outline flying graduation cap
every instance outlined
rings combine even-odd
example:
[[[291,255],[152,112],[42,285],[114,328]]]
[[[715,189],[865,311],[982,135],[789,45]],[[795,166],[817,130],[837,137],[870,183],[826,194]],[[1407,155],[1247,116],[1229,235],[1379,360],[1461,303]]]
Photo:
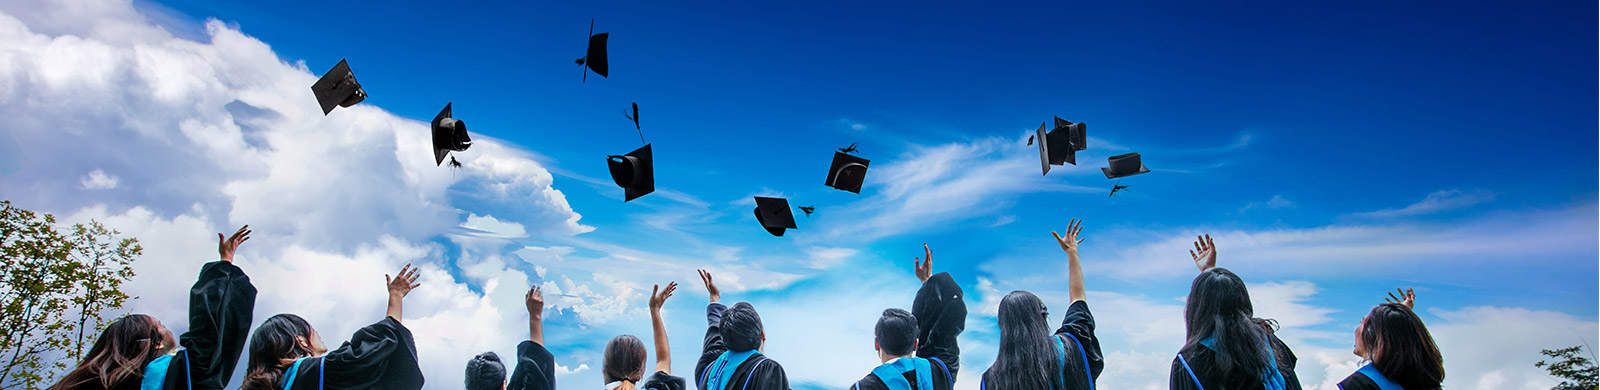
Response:
[[[590,36],[585,56],[575,61],[577,65],[585,65],[589,71],[591,70],[602,77],[607,77],[608,73],[608,64],[607,51],[606,47],[609,33],[593,34],[594,19],[591,20]],[[587,70],[584,73],[583,81],[586,82]]]
[[[1036,139],[1040,151],[1042,174],[1047,174],[1051,165],[1075,164],[1075,151],[1086,150],[1086,123],[1074,123],[1055,116],[1055,127],[1047,132],[1046,129],[1048,124],[1042,124],[1030,141]]]
[[[312,85],[311,88],[319,104],[326,115],[337,106],[350,107],[364,100],[367,95],[356,80],[353,73],[344,58],[337,64]]]
[[[1109,157],[1108,162],[1109,167],[1100,168],[1108,179],[1115,179],[1150,172],[1150,170],[1143,164],[1139,153],[1135,152]]]
[[[841,190],[859,194],[870,162],[869,160],[840,151],[836,151],[826,180],[825,185]]]
[[[647,144],[642,147],[624,155],[614,155],[608,156],[608,166],[614,182],[619,186],[625,189],[625,203],[654,191],[654,183],[651,145]]]
[[[754,197],[757,207],[754,211],[756,218],[768,232],[774,236],[782,237],[786,229],[796,229],[792,211],[787,200],[783,198],[758,197]]]
[[[434,155],[436,159],[436,166],[441,165],[446,155],[451,151],[466,151],[472,144],[465,125],[463,121],[454,118],[452,112],[452,103],[448,103],[441,112],[431,121],[432,136]],[[459,166],[452,158],[452,165]]]

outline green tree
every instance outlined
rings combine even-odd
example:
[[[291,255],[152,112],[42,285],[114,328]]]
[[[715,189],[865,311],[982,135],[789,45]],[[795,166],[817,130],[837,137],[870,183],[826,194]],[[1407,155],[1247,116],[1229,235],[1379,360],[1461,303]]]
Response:
[[[1554,359],[1553,361],[1542,361],[1535,363],[1536,367],[1545,368],[1551,375],[1565,380],[1551,390],[1587,390],[1600,389],[1600,371],[1592,360],[1580,355],[1583,346],[1575,346],[1554,350],[1542,350],[1541,353]]]
[[[0,201],[0,303],[0,372],[0,385],[6,388],[39,389],[46,386],[86,352],[83,347],[93,341],[84,339],[83,334],[98,335],[108,321],[102,313],[115,313],[131,298],[120,290],[122,283],[132,278],[131,262],[143,252],[136,239],[119,237],[120,233],[94,221],[72,226],[70,235],[58,230],[54,215],[37,213],[16,207],[8,201]]]

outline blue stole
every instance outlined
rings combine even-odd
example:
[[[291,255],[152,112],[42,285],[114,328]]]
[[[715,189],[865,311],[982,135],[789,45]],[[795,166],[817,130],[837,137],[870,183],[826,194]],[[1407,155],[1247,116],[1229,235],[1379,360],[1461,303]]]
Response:
[[[163,390],[165,379],[169,371],[171,361],[176,354],[172,355],[164,355],[154,359],[144,367],[143,374],[140,385],[140,390]],[[185,353],[186,359],[185,360],[186,366],[184,371],[187,380],[191,377],[188,368],[188,361],[186,350],[180,349],[179,353]],[[186,382],[186,385],[192,387],[192,382]]]
[[[1388,379],[1370,363],[1368,363],[1359,369],[1357,372],[1362,374],[1371,380],[1382,390],[1404,390],[1404,388],[1398,384]]]
[[[1268,390],[1281,390],[1286,389],[1286,382],[1276,365],[1276,356],[1272,349],[1270,338],[1265,340],[1269,357],[1269,371],[1265,376],[1262,383],[1264,388]],[[1192,369],[1183,357],[1180,350],[1178,354],[1178,358],[1198,388],[1204,390],[1203,386],[1200,382]],[[1215,336],[1208,336],[1200,341],[1201,345],[1214,351],[1216,350],[1213,346],[1215,342]]]
[[[739,352],[726,351],[708,366],[702,377],[701,383],[705,384],[704,390],[724,390],[727,386],[727,381],[731,380],[738,367],[751,357],[762,354],[757,350],[753,349],[747,351]]]
[[[310,358],[311,357],[303,357],[296,359],[295,363],[287,370],[282,390],[290,390],[297,376],[299,370],[298,369],[305,359]],[[326,361],[324,360],[318,371],[318,384],[317,389],[323,389],[323,374],[325,370]]]
[[[917,380],[917,390],[933,390],[931,375],[931,365],[928,359],[913,357],[903,357],[891,362],[883,364],[873,369],[872,373],[876,376],[891,390],[912,390],[911,384],[905,379],[903,374],[914,370]]]

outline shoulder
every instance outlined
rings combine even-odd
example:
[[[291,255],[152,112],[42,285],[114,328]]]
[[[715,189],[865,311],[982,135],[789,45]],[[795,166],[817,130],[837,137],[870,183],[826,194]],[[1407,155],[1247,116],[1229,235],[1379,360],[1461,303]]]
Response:
[[[853,384],[850,388],[850,390],[872,390],[887,389],[881,379],[874,374],[869,373],[862,379]]]
[[[1343,390],[1379,390],[1380,388],[1369,378],[1365,375],[1359,372],[1354,372],[1338,383],[1338,387]]]
[[[525,340],[518,344],[518,354],[520,358],[527,358],[542,362],[547,361],[553,361],[553,354],[543,346],[530,340]]]
[[[641,389],[662,390],[682,390],[687,387],[687,383],[684,378],[671,375],[661,371],[657,371],[645,380],[640,387]]]

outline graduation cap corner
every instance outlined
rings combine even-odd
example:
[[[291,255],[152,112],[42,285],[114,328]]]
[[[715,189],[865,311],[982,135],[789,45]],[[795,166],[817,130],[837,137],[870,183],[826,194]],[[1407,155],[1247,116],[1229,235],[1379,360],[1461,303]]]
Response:
[[[441,165],[445,157],[452,151],[466,151],[472,143],[467,131],[464,121],[454,118],[452,108],[453,103],[448,103],[431,122],[433,150],[436,161],[436,166]],[[451,165],[458,165],[456,162]]]
[[[840,151],[836,151],[825,182],[828,187],[859,194],[868,170],[869,160]]]
[[[641,197],[654,191],[653,163],[653,155],[651,145],[647,144],[642,147],[624,155],[611,155],[607,158],[609,170],[615,183],[625,189],[625,202]]]
[[[367,96],[359,83],[355,78],[353,72],[345,59],[341,59],[336,65],[317,80],[311,87],[316,98],[325,115],[329,114],[335,107],[350,107],[364,100]]]
[[[772,235],[780,237],[785,233],[785,229],[797,229],[792,211],[786,198],[754,197],[757,206],[753,211],[759,223]]]

